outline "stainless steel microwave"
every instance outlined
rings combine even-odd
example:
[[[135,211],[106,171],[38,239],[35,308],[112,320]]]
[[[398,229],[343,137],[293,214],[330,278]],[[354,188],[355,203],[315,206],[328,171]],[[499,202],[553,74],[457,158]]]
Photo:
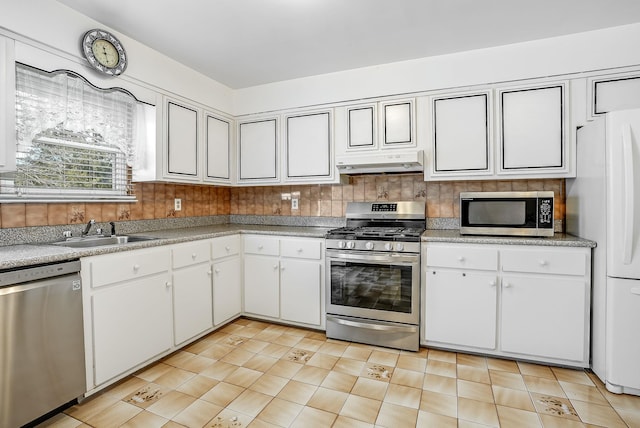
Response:
[[[554,236],[554,191],[528,191],[526,192],[460,192],[460,234],[487,235],[534,236]]]

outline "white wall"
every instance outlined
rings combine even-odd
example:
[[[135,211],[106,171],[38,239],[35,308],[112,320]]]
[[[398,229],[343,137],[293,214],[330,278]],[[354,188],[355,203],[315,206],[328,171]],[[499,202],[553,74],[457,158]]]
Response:
[[[0,27],[17,34],[26,43],[33,41],[46,45],[62,57],[87,64],[82,58],[80,46],[82,37],[85,32],[93,28],[109,28],[53,0],[1,0],[0,9]],[[163,91],[182,96],[227,113],[232,113],[232,90],[225,86],[171,59],[144,45],[117,32],[113,31],[123,44],[129,57],[129,64],[124,76],[113,79],[115,87],[120,79],[157,88]],[[91,80],[93,71],[87,67],[86,77]]]
[[[640,40],[640,23],[625,26],[491,48],[388,64],[262,85],[234,91],[234,114],[238,115],[381,96],[510,81],[514,80],[593,71],[610,68],[640,65],[640,50],[637,45]]]

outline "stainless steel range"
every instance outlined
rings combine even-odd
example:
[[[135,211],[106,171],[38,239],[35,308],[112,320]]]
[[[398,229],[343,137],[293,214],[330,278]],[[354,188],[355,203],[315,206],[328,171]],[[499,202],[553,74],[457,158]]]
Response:
[[[347,226],[329,231],[326,236],[326,268],[327,306],[326,332],[327,337],[401,349],[417,351],[419,347],[420,240],[426,225],[425,202],[350,202],[347,207],[346,216]]]

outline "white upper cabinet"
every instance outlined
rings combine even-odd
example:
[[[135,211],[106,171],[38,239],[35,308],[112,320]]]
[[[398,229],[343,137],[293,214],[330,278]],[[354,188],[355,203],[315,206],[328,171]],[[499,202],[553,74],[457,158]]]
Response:
[[[278,128],[278,119],[274,117],[267,118],[259,118],[238,122],[238,183],[246,183],[275,182],[279,181],[278,156],[279,143]]]
[[[588,89],[590,93],[588,105],[589,109],[587,113],[589,118],[593,118],[611,111],[640,108],[640,75],[638,71],[630,73],[625,73],[598,77],[588,79]]]
[[[346,108],[347,132],[346,148],[349,150],[358,149],[370,150],[376,147],[377,143],[377,104],[369,104],[367,105],[355,106]]]
[[[432,180],[543,178],[563,178],[575,175],[575,134],[568,109],[569,87],[567,80],[526,86],[490,88],[474,92],[443,94],[430,97],[429,128],[430,147],[425,179]]]
[[[191,177],[197,177],[199,172],[198,169],[198,110],[190,107],[170,100],[166,105],[166,126],[167,130],[166,141],[167,165],[167,175],[175,175]]]
[[[290,115],[285,118],[286,124],[286,137],[285,160],[286,181],[312,181],[316,182],[333,179],[332,123],[331,111],[322,111]]]
[[[16,159],[15,98],[15,74],[14,51],[14,40],[0,36],[0,171],[15,171]]]
[[[204,178],[205,181],[216,181],[220,180],[227,181],[231,180],[231,162],[232,158],[231,141],[232,125],[231,120],[205,112],[205,138],[206,160],[206,174]]]
[[[382,102],[380,105],[382,124],[381,134],[383,147],[415,146],[415,125],[414,100],[411,99],[407,100],[401,100]]]

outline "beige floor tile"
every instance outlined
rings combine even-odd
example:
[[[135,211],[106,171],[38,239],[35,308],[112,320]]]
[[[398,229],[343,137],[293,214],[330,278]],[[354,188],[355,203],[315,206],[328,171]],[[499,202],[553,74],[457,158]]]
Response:
[[[387,382],[383,382],[376,380],[362,377],[358,377],[351,391],[351,393],[356,395],[381,401],[384,399],[389,384]]]
[[[608,401],[606,400],[597,387],[582,384],[559,381],[560,384],[568,398],[572,400],[576,400],[588,402],[603,405],[609,405]]]
[[[331,428],[374,428],[374,425],[371,423],[367,423],[363,421],[340,415],[339,414]]]
[[[345,343],[336,343],[327,341],[319,348],[317,352],[331,355],[337,357],[342,357],[345,351],[349,345]]]
[[[389,403],[400,405],[414,409],[418,409],[420,405],[422,390],[417,388],[413,388],[396,384],[389,384],[385,397],[383,401]]]
[[[144,410],[135,416],[122,425],[123,428],[159,428],[164,426],[169,420],[160,416],[154,414],[145,410]]]
[[[149,382],[135,376],[132,376],[125,379],[110,387],[105,393],[122,399],[128,396],[147,385]]]
[[[240,349],[236,349],[224,356],[221,361],[238,366],[242,366],[243,365],[252,358],[255,354],[251,352]]]
[[[276,358],[280,358],[288,352],[292,348],[274,343],[271,343],[260,352],[260,354]]]
[[[457,365],[454,363],[440,360],[436,359],[428,359],[426,369],[426,373],[449,377],[456,378],[457,374]]]
[[[400,354],[383,351],[374,350],[367,361],[369,363],[377,364],[391,367],[395,367]]]
[[[390,428],[415,426],[417,421],[418,410],[386,402],[383,402],[379,411],[376,421],[376,427],[386,427]]]
[[[246,390],[241,394],[227,406],[228,409],[249,415],[255,418],[266,406],[273,398],[273,397],[257,392],[249,390]]]
[[[329,370],[311,366],[304,366],[291,378],[297,381],[311,384],[317,386],[321,384],[328,374]]]
[[[120,401],[105,409],[94,416],[86,420],[86,423],[95,427],[114,428],[119,427],[142,411],[142,409],[127,403]]]
[[[326,411],[331,413],[338,414],[342,408],[349,395],[348,393],[342,392],[321,387],[320,386],[309,400],[306,405],[315,408]]]
[[[423,373],[425,372],[427,359],[423,357],[416,357],[412,355],[406,355],[400,354],[398,360],[396,364],[396,368],[400,368],[404,369],[418,372]]]
[[[350,392],[358,378],[359,377],[347,374],[334,371],[330,371],[321,384],[322,387],[338,391],[345,392]]]
[[[457,418],[457,397],[452,395],[444,394],[436,392],[426,391],[426,390],[422,392],[420,406],[420,410],[430,413],[438,414],[455,418]]]
[[[513,407],[505,407],[498,405],[497,409],[500,426],[502,428],[543,428],[538,415],[536,412],[535,412],[512,408]]]
[[[460,419],[459,421],[458,419],[458,428],[486,428],[487,426],[488,425],[473,422],[465,420]]]
[[[317,389],[317,386],[295,381],[289,381],[277,395],[277,397],[286,400],[300,404],[305,405],[313,395]]]
[[[259,371],[253,370],[243,367],[238,367],[235,371],[229,374],[229,375],[223,379],[227,383],[233,384],[242,387],[247,388],[251,385],[263,375],[263,373]]]
[[[457,364],[457,377],[464,380],[489,384],[491,383],[489,372],[486,367],[482,368]]]
[[[511,360],[507,360],[494,358],[487,358],[487,365],[490,370],[503,371],[514,373],[520,373],[519,368],[517,362]]]
[[[338,415],[332,413],[310,407],[304,407],[291,425],[290,428],[323,428],[330,427],[336,419]]]
[[[503,371],[493,370],[489,370],[491,384],[511,389],[527,390],[523,377],[519,373],[515,373]]]
[[[347,347],[343,353],[342,357],[360,361],[367,361],[370,356],[372,352],[372,348],[357,344],[352,344]]]
[[[607,391],[604,393],[605,397],[613,407],[615,409],[617,409],[629,411],[640,412],[640,396],[636,396],[625,394],[614,394]]]
[[[295,420],[303,408],[303,406],[295,403],[277,398],[273,398],[260,413],[257,418],[280,426],[287,427]]]
[[[340,372],[356,376],[360,375],[364,366],[366,365],[365,361],[358,360],[341,357],[336,363],[333,368],[334,371]]]
[[[243,367],[254,370],[259,371],[264,373],[270,369],[274,364],[278,362],[279,359],[259,354],[257,354],[245,363]]]
[[[520,370],[521,374],[525,375],[538,377],[555,380],[556,378],[552,371],[550,367],[541,365],[521,362],[517,362],[518,366]]]
[[[199,373],[210,366],[217,361],[217,360],[202,356],[198,355],[194,355],[193,357],[188,360],[184,362],[180,368],[195,373]]]
[[[544,428],[584,428],[587,426],[585,424],[577,420],[571,420],[566,418],[553,416],[552,415],[544,414],[539,413],[540,419]]]
[[[319,331],[310,330],[306,330],[305,338],[309,338],[311,339],[323,341],[323,342],[327,340],[326,333],[325,331],[317,330]]]
[[[623,420],[624,421],[626,422],[629,427],[640,427],[640,412],[621,410],[617,410],[617,412]]]
[[[197,375],[192,378],[178,387],[176,390],[183,393],[190,395],[194,397],[199,398],[208,391],[216,385],[218,381],[203,375]]]
[[[304,366],[301,364],[289,361],[284,360],[280,360],[272,366],[266,373],[272,375],[290,379],[298,373]]]
[[[209,335],[194,342],[188,345],[184,349],[185,351],[190,352],[195,354],[199,354],[214,344],[215,342],[212,335]]]
[[[234,385],[223,382],[221,382],[216,385],[210,390],[206,393],[200,397],[201,399],[223,407],[227,406],[230,403],[241,394],[244,390],[244,388]]]
[[[589,386],[595,386],[593,382],[587,374],[583,370],[554,367],[550,367],[552,371],[556,377],[556,380],[570,383],[574,383]]]
[[[281,346],[296,347],[298,342],[299,342],[304,338],[301,336],[288,334],[286,333],[281,335],[273,342]]]
[[[396,367],[390,380],[390,383],[402,385],[411,387],[416,388],[422,388],[423,383],[424,379],[424,373],[400,368]]]
[[[460,366],[466,366],[484,369],[487,369],[487,358],[483,356],[474,355],[458,353],[456,363]]]
[[[253,426],[254,417],[250,415],[245,414],[226,408],[222,411],[210,421],[206,425],[207,428],[225,428],[229,427],[238,428],[244,427]]]
[[[250,389],[257,392],[272,396],[276,396],[289,381],[289,380],[281,377],[264,374],[252,384],[249,388]]]
[[[168,419],[172,419],[176,415],[194,402],[197,398],[175,391],[170,391],[162,397],[155,403],[147,408],[147,410],[155,414]]]
[[[242,329],[236,330],[235,334],[242,337],[251,338],[260,333],[263,329],[255,328],[247,326]]]
[[[275,342],[278,337],[283,333],[281,332],[264,330],[259,333],[252,338],[255,340],[259,340],[271,343]]]
[[[474,400],[481,401],[489,403],[494,403],[493,392],[490,385],[482,383],[466,381],[458,378],[457,385],[458,396]]]
[[[426,373],[423,384],[423,389],[426,390],[457,396],[457,381],[455,378],[443,376],[432,374]]]
[[[144,409],[152,405],[166,394],[172,390],[168,388],[153,383],[149,383],[122,399],[125,403],[131,404]]]
[[[237,370],[238,366],[221,361],[217,361],[206,369],[201,372],[200,374],[211,378],[220,381],[224,380],[228,375]]]
[[[451,352],[442,350],[437,350],[429,350],[428,359],[431,360],[436,360],[456,364],[457,359],[457,355],[455,352]]]
[[[531,393],[532,400],[537,412],[573,420],[579,420],[578,415],[571,402],[567,398],[561,397],[556,397],[543,394]]]
[[[339,358],[335,356],[321,353],[316,353],[307,361],[306,365],[322,368],[327,370],[331,370],[335,365]]]
[[[82,422],[63,413],[58,413],[45,421],[35,426],[35,428],[77,428],[83,425],[83,422]]]
[[[423,427],[427,428],[431,427],[444,428],[458,428],[458,422],[456,418],[451,417],[432,413],[420,410],[418,413],[418,415],[416,427]]]
[[[186,408],[175,416],[172,420],[187,427],[203,427],[209,421],[222,411],[224,408],[203,400],[196,400]]]
[[[261,340],[251,339],[246,342],[241,345],[240,344],[240,349],[250,352],[254,353],[258,353],[264,349],[265,347],[269,345],[269,343]]]
[[[325,342],[325,340],[318,340],[312,339],[308,337],[305,337],[296,344],[297,348],[309,351],[316,352]]]
[[[380,401],[354,395],[349,395],[339,414],[346,417],[372,424],[376,421],[380,407],[382,402]]]
[[[112,406],[119,401],[118,397],[103,393],[92,396],[87,399],[81,404],[75,405],[64,411],[66,414],[78,420],[86,421],[101,412],[107,408]]]
[[[172,366],[161,362],[153,365],[136,374],[136,377],[151,382],[155,381],[159,377],[167,372],[172,369]]]
[[[195,356],[195,354],[183,350],[179,350],[168,356],[163,360],[165,364],[171,365],[171,366],[179,368],[183,368],[182,366],[189,360]]]
[[[498,405],[529,411],[535,412],[535,408],[527,391],[505,388],[494,384],[492,387],[495,403]]]
[[[361,377],[366,377],[368,378],[386,382],[389,382],[393,374],[394,367],[392,367],[374,363],[366,362],[360,374]]]
[[[624,428],[627,426],[614,409],[609,406],[605,406],[576,400],[571,400],[571,403],[581,419],[585,423],[601,426],[605,426],[609,428]]]
[[[523,375],[523,379],[528,390],[532,392],[560,397],[567,396],[557,380],[548,379],[534,376]]]
[[[280,358],[281,359],[302,364],[306,364],[311,358],[314,354],[314,352],[303,349],[296,348],[292,348]]]
[[[496,406],[490,403],[459,397],[458,400],[458,418],[467,421],[481,424],[495,427],[499,426]]]
[[[199,355],[205,357],[213,359],[218,360],[222,358],[229,353],[235,349],[234,347],[227,345],[217,343],[213,345],[200,352]]]
[[[171,369],[156,379],[155,379],[154,383],[168,388],[175,389],[195,376],[197,375],[192,372],[178,368],[171,368]]]

